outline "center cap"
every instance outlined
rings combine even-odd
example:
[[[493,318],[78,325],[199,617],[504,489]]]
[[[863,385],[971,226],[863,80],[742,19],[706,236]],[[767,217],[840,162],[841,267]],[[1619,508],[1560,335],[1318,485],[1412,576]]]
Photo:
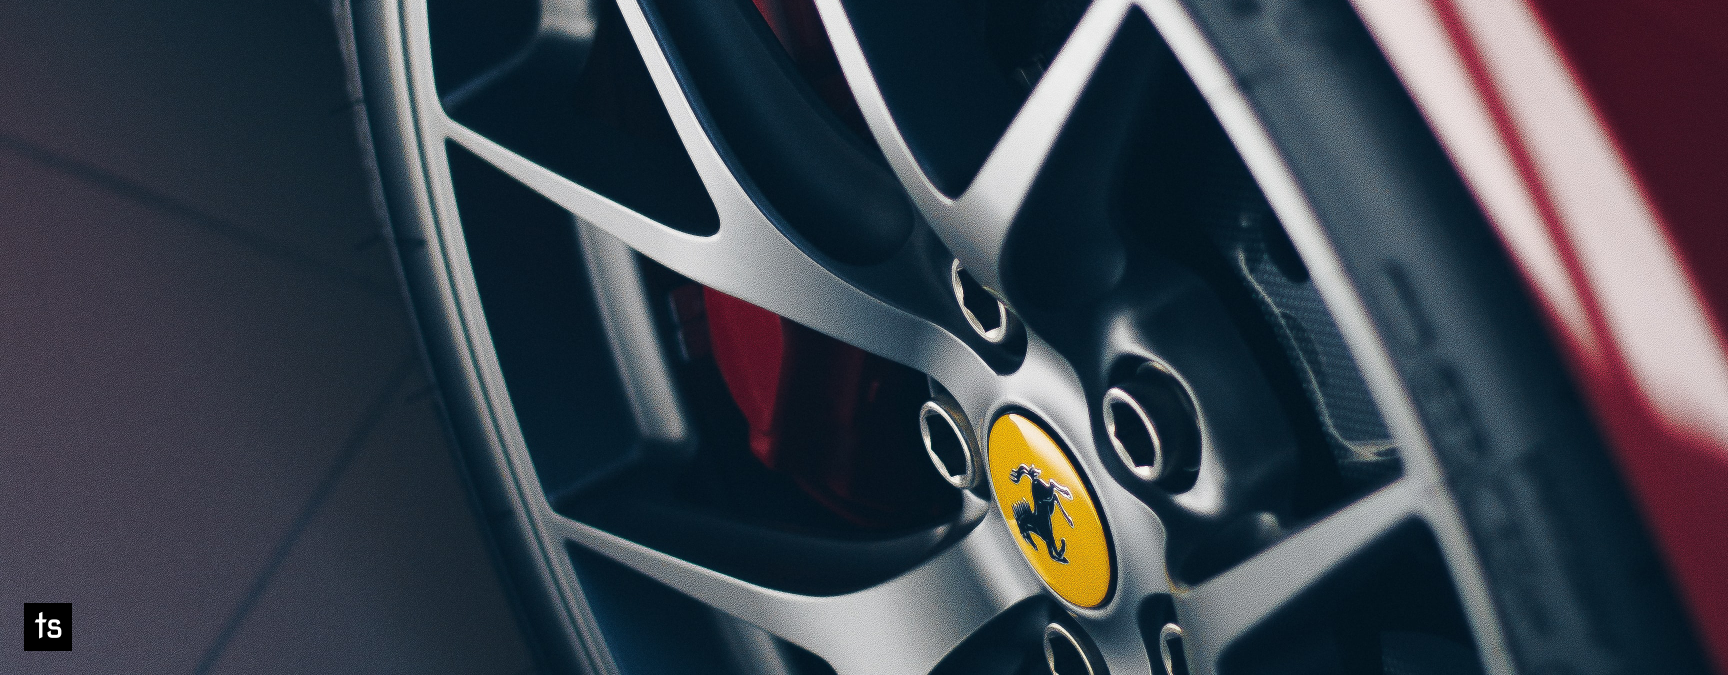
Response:
[[[987,463],[992,491],[1012,535],[1030,564],[1054,592],[1074,605],[1093,608],[1103,603],[1109,592],[1113,574],[1111,554],[1100,512],[1075,464],[1057,442],[1032,419],[1011,412],[998,418],[989,432]]]

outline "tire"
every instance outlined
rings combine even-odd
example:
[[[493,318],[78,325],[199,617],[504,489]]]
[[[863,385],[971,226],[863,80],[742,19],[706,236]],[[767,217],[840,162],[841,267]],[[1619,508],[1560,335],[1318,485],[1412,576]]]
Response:
[[[342,5],[338,15],[403,274],[452,429],[545,670],[561,672],[1170,672],[1527,673],[1707,672],[1667,577],[1532,302],[1480,211],[1350,6],[1344,1],[946,2],[637,2],[469,7],[441,1]],[[1020,500],[996,472],[1011,417],[1044,431],[1074,477],[1048,480],[1096,500],[1104,584],[1094,597],[1066,592],[1069,570],[1039,560],[1083,556],[1026,518],[1070,518]]]
[[[1257,73],[1249,97],[1307,191],[1376,323],[1391,344],[1397,368],[1421,414],[1482,564],[1514,661],[1523,672],[1707,672],[1696,640],[1610,457],[1507,255],[1359,20],[1344,3],[1255,2],[1230,6],[1189,4],[1235,72]]]

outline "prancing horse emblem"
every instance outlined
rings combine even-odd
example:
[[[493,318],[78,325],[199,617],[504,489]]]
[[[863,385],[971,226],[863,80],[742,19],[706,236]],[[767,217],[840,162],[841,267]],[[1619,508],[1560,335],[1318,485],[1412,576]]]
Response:
[[[1019,484],[1023,476],[1030,479],[1031,502],[1021,499],[1012,505],[1012,513],[1020,535],[1034,550],[1039,550],[1033,534],[1044,540],[1049,557],[1059,563],[1068,564],[1065,538],[1059,539],[1054,535],[1053,516],[1060,511],[1070,528],[1074,528],[1074,521],[1062,505],[1059,498],[1073,499],[1072,490],[1051,480],[1039,479],[1041,471],[1033,465],[1020,464],[1008,475],[1012,483]]]

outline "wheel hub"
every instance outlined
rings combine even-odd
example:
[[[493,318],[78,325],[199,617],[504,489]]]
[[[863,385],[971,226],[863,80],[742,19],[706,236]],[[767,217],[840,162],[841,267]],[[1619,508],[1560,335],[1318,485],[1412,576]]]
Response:
[[[1066,451],[1033,419],[1018,413],[1009,413],[999,417],[990,430],[987,461],[992,492],[1010,533],[1016,538],[1020,550],[1037,574],[1059,597],[1086,609],[1100,606],[1108,600],[1114,579],[1113,556],[1101,512],[1083,475]]]

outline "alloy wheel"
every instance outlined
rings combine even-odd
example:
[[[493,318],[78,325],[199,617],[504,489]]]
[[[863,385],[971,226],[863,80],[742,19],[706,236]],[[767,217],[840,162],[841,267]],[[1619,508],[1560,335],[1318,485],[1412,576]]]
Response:
[[[1276,139],[1190,7],[1174,0],[924,2],[621,0],[616,4],[556,0],[474,5],[410,0],[356,6],[369,114],[381,151],[403,264],[472,471],[551,658],[596,672],[737,667],[741,672],[1066,673],[1429,672],[1515,672],[1478,552],[1392,348]],[[1053,497],[1061,515],[1014,510],[1035,483],[1079,494]]]

